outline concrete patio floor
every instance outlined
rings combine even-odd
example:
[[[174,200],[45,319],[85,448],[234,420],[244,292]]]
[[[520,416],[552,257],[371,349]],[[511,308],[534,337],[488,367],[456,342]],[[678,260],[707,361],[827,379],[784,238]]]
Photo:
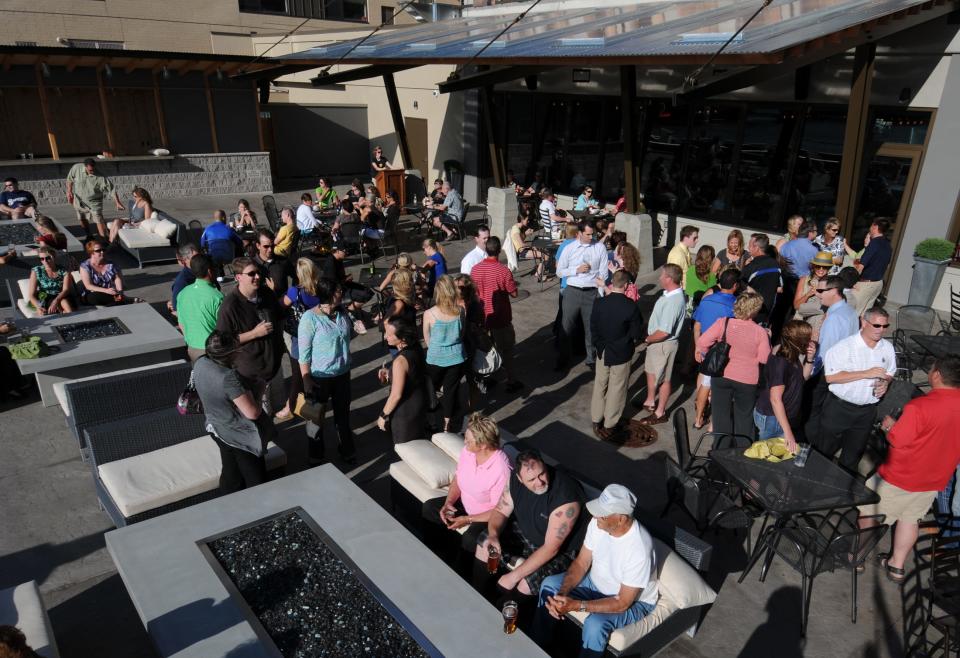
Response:
[[[0,500],[0,588],[35,578],[47,604],[63,658],[148,658],[156,654],[105,548],[103,534],[112,527],[97,505],[88,464],[83,464],[58,408],[43,408],[36,393],[29,401],[0,405]],[[898,657],[906,654],[903,618],[913,619],[917,609],[914,587],[908,586],[904,595],[871,563],[860,580],[858,623],[850,622],[850,580],[848,572],[821,575],[815,580],[807,638],[799,637],[800,575],[776,559],[764,584],[756,571],[742,585],[735,582],[745,562],[743,536],[709,533],[704,537],[719,549],[708,580],[720,593],[695,638],[682,637],[660,654],[665,657],[736,656]],[[552,329],[559,287],[554,280],[540,287],[531,276],[518,277],[526,294],[514,304],[518,373],[526,386],[520,395],[505,395],[501,387],[494,388],[484,401],[486,411],[506,427],[599,483],[620,482],[635,490],[644,509],[659,514],[665,500],[662,457],[676,455],[670,424],[658,425],[659,441],[643,449],[616,448],[593,438],[588,414],[592,374],[579,362],[562,377],[555,374]],[[393,459],[392,443],[374,424],[387,391],[376,383],[375,371],[385,356],[377,330],[353,341],[353,417],[360,460],[355,468],[337,464],[373,498],[389,509],[388,465]],[[170,283],[179,267],[173,263],[137,269],[134,260],[116,250],[110,255],[125,269],[126,289],[146,300],[165,316]],[[236,197],[204,197],[157,202],[159,207],[184,221],[197,218],[208,224],[213,208],[235,208]],[[307,468],[303,426],[289,422],[281,427],[280,444],[288,451],[290,472]],[[691,382],[685,382],[675,391],[671,409],[683,406],[692,418]],[[469,240],[443,245],[452,270],[473,243]],[[42,209],[79,232],[68,206]],[[655,275],[638,282],[648,310],[656,293]],[[642,389],[642,351],[635,361],[631,396]],[[278,201],[296,204],[299,194],[277,194]],[[640,408],[630,405],[627,412],[639,415]],[[259,198],[250,196],[254,208],[260,208]],[[409,241],[416,249],[420,242],[414,235]],[[686,521],[679,515],[672,516],[678,524]]]

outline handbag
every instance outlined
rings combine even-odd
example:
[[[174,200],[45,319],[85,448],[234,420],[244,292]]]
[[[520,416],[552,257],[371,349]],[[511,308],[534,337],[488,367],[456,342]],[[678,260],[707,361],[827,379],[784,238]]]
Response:
[[[318,425],[322,423],[325,413],[325,405],[308,398],[302,392],[298,394],[293,410],[295,415]]]
[[[191,370],[189,381],[177,400],[177,410],[180,415],[195,415],[204,413],[203,405],[194,383],[194,374]]]
[[[483,376],[489,376],[498,370],[502,364],[502,359],[495,346],[491,345],[488,350],[484,350],[479,348],[475,350],[472,365],[474,372]]]
[[[726,335],[729,318],[725,318],[723,334],[720,340],[711,346],[704,357],[699,369],[701,374],[713,377],[722,377],[725,369],[729,361],[729,355],[730,345],[726,341]]]
[[[284,330],[292,336],[297,337],[300,320],[307,309],[303,303],[301,297],[301,290],[298,286],[297,291],[297,296],[290,308],[288,313],[285,318],[284,323]]]
[[[40,358],[46,356],[52,352],[50,348],[39,336],[32,336],[15,343],[6,344],[12,358],[16,360],[27,360]]]

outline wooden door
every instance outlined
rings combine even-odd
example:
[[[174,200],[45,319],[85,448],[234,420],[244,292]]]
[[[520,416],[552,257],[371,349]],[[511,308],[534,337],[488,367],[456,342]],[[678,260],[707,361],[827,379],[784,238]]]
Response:
[[[428,154],[428,121],[425,119],[405,117],[404,121],[412,163],[404,163],[407,169],[418,169],[421,173],[421,177],[425,180],[430,179],[430,174]]]

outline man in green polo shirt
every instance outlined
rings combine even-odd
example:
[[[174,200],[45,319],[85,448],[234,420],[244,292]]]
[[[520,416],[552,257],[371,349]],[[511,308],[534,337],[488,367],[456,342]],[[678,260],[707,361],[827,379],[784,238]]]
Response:
[[[224,297],[215,284],[214,264],[206,254],[197,254],[192,257],[189,264],[190,269],[196,278],[195,282],[183,288],[177,296],[177,317],[180,329],[184,336],[190,360],[195,361],[205,354],[205,342],[216,326],[218,313]]]
[[[90,236],[89,221],[95,221],[100,236],[105,238],[108,234],[103,215],[103,202],[112,195],[118,212],[126,210],[113,184],[110,180],[96,171],[96,160],[88,158],[81,163],[75,164],[70,170],[66,179],[67,195],[68,202],[74,206],[78,219],[87,235]]]

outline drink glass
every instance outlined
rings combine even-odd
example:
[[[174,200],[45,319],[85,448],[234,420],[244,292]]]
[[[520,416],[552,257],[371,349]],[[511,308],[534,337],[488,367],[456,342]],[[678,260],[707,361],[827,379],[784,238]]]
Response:
[[[801,444],[795,457],[794,458],[794,466],[800,468],[804,467],[808,457],[810,450],[810,444]]]
[[[502,613],[504,621],[504,632],[507,634],[511,634],[515,632],[517,627],[518,605],[515,601],[510,600],[505,602],[502,608]]]
[[[488,546],[488,558],[487,563],[488,573],[492,574],[496,574],[499,567],[500,555],[496,548],[492,546]]]
[[[385,386],[389,381],[389,371],[387,367],[386,361],[383,361],[378,372],[378,380],[381,386]]]

